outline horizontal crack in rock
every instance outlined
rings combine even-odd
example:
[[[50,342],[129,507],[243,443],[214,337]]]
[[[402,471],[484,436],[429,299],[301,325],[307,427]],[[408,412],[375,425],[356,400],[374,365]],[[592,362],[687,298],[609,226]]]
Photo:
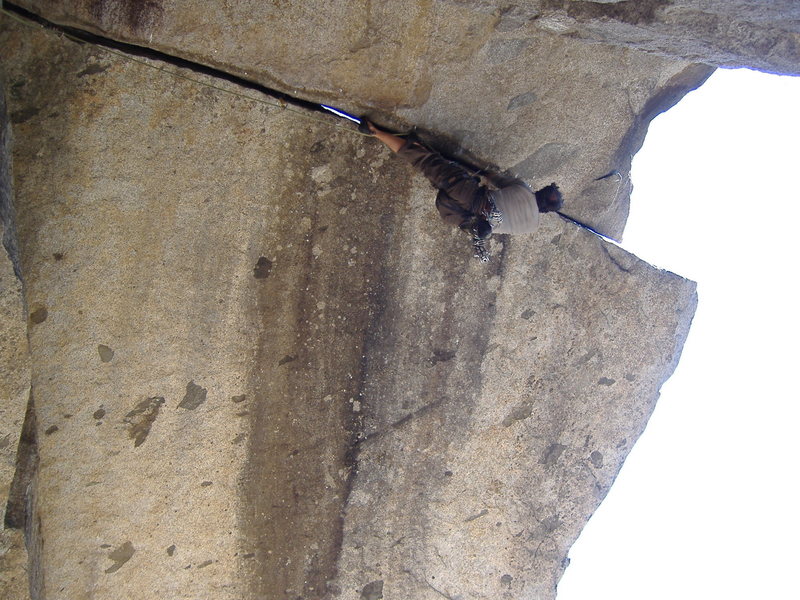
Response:
[[[55,23],[13,4],[3,2],[2,6],[5,11],[46,28],[66,35],[78,41],[123,52],[134,56],[157,60],[191,71],[223,80],[260,93],[282,102],[314,112],[330,115],[320,104],[298,98],[256,82],[211,66],[172,55],[147,47],[119,41],[76,28]]]

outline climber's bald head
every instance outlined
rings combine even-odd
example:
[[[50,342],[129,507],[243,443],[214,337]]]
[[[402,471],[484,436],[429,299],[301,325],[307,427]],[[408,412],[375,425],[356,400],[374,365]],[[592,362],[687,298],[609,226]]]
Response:
[[[543,213],[557,211],[561,209],[563,205],[563,197],[558,187],[555,183],[551,183],[551,184],[535,192],[536,201],[538,206],[539,212]]]

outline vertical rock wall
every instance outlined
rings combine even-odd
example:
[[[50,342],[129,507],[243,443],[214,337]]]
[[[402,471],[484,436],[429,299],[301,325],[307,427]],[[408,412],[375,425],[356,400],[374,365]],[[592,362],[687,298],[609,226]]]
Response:
[[[15,203],[29,325],[39,464],[34,484],[37,561],[33,584],[35,598],[430,598],[471,596],[552,598],[569,546],[610,485],[652,410],[660,386],[675,365],[695,307],[694,284],[650,266],[551,215],[535,237],[495,240],[495,260],[486,267],[471,258],[466,239],[437,220],[428,183],[376,142],[335,121],[246,100],[230,83],[188,81],[138,62],[3,20],[4,74],[11,93]]]
[[[589,234],[549,221],[534,239],[507,241],[500,269],[491,275],[484,290],[459,285],[452,297],[442,297],[435,282],[443,273],[410,272],[402,277],[386,308],[387,321],[375,332],[380,343],[371,354],[366,377],[369,414],[357,466],[359,471],[347,506],[344,543],[335,590],[344,598],[370,597],[370,591],[381,588],[386,597],[417,598],[457,597],[552,598],[570,546],[593,509],[603,498],[652,409],[665,373],[673,370],[695,306],[694,286],[677,276],[659,271]],[[426,340],[407,334],[400,315],[434,334]],[[441,316],[455,313],[470,324],[464,330]],[[463,306],[468,297],[479,304]],[[469,319],[475,313],[488,321]]]

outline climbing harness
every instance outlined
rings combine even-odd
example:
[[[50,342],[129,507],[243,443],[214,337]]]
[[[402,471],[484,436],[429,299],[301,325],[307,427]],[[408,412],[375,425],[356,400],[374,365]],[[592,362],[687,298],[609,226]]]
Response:
[[[491,255],[486,244],[491,236],[491,230],[499,226],[503,221],[503,214],[497,208],[491,196],[491,193],[486,194],[487,205],[483,213],[483,216],[490,227],[490,232],[488,236],[481,237],[476,231],[476,227],[473,227],[473,236],[472,241],[474,257],[479,259],[481,263],[486,263],[490,261]]]
[[[493,229],[499,226],[503,221],[503,215],[501,211],[499,211],[490,192],[487,196],[488,206],[485,215],[485,217]]]

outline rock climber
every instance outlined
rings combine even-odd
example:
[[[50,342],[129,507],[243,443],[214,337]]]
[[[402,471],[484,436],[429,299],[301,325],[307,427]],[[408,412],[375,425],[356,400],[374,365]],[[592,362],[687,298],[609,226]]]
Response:
[[[563,203],[562,195],[557,185],[553,183],[535,192],[522,179],[503,173],[486,173],[485,178],[493,187],[488,187],[462,165],[446,158],[417,141],[403,138],[380,129],[366,119],[362,119],[358,131],[374,136],[391,150],[420,170],[438,190],[435,204],[443,220],[471,234],[476,258],[486,263],[491,257],[485,244],[492,234],[521,234],[534,232],[539,224],[539,214],[561,210]]]

